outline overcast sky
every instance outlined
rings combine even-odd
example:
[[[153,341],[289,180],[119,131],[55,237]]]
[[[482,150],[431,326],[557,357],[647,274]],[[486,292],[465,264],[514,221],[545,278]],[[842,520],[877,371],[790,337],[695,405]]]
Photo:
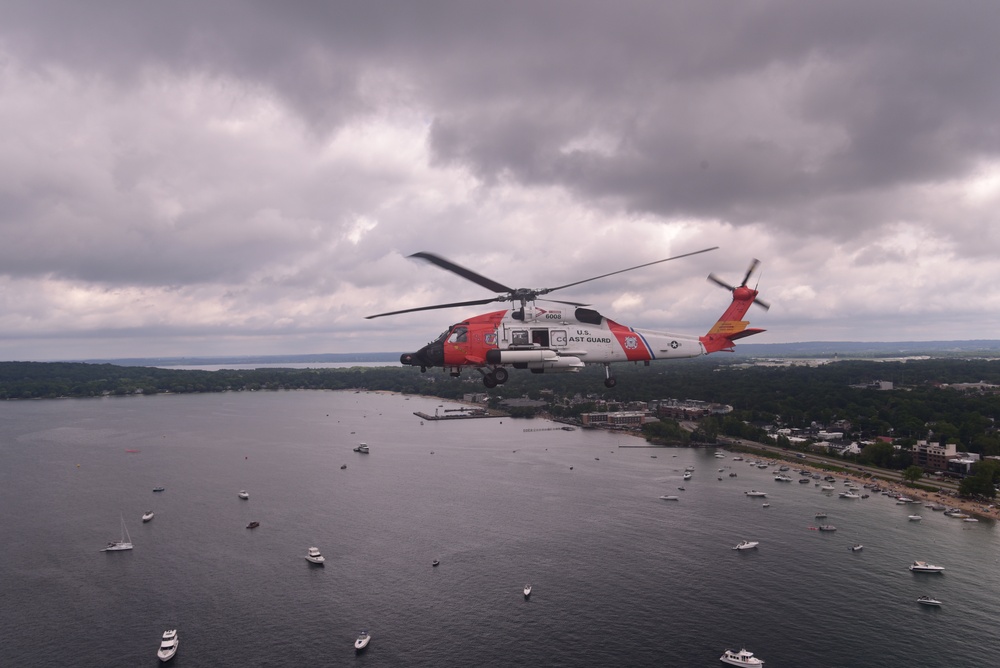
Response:
[[[491,292],[407,255],[430,251],[513,287],[548,287],[711,246],[720,249],[561,291],[552,297],[581,301],[632,327],[704,334],[728,303],[727,292],[704,280],[709,272],[738,283],[752,258],[760,258],[759,287],[771,310],[752,309],[752,324],[769,330],[752,342],[952,340],[1000,337],[1000,3],[896,1],[567,1],[123,2],[0,2],[0,360],[415,350],[454,322],[492,307],[443,310],[365,321],[365,315],[416,306],[491,297]]]

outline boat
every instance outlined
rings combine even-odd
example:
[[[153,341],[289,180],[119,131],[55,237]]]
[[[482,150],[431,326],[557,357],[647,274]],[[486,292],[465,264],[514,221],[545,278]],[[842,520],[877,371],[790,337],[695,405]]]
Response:
[[[863,545],[861,544],[855,544],[849,549],[852,551],[859,551],[863,549]]]
[[[965,522],[978,522],[979,520],[975,518],[969,517],[967,517],[962,520]]]
[[[254,529],[260,526],[258,521],[252,521],[247,525],[246,529]]]
[[[729,473],[729,477],[737,477],[738,474],[734,472],[730,472],[732,473]]]
[[[105,552],[110,551],[116,551],[133,550],[133,545],[130,536],[128,533],[126,525],[122,515],[121,520],[121,537],[119,541],[109,542],[107,546],[101,550]]]
[[[532,588],[530,584],[526,584],[524,587],[523,592],[524,597],[526,598],[530,597]]]
[[[342,469],[340,470],[345,470],[347,467],[346,463],[345,465],[344,463],[340,468]]]
[[[765,497],[767,496],[765,492],[758,491],[753,489],[744,493],[749,497]]]
[[[750,541],[744,540],[731,549],[739,551],[745,550],[754,549],[759,545],[759,541]]]
[[[755,657],[752,652],[742,649],[737,653],[727,649],[719,659],[724,663],[736,666],[764,666],[764,661]]]
[[[818,528],[819,531],[824,532],[832,532],[837,530],[835,526],[833,525],[826,524],[824,525],[820,525]]]
[[[241,490],[238,494],[239,499],[248,500],[249,496],[249,495],[245,490]]]
[[[815,518],[819,519],[826,518],[827,518],[827,513],[823,511],[822,511],[815,513]]]
[[[852,491],[843,492],[839,493],[839,498],[850,499],[861,499],[860,495]]]
[[[161,492],[165,490],[165,488],[161,486],[159,487],[157,487],[153,488],[153,492]]]
[[[439,564],[440,563],[438,559],[434,559],[432,562],[432,567],[437,567]]]
[[[916,599],[917,603],[922,605],[934,607],[941,607],[941,602],[929,596],[924,595],[919,597]]]
[[[771,504],[766,502],[762,504],[762,508],[769,508]]]
[[[832,491],[836,488],[832,485],[826,484],[828,485],[825,485],[821,486],[821,490],[826,491]]]
[[[920,521],[922,520],[922,516],[914,514],[915,515],[909,515],[908,518],[911,521]]]
[[[692,478],[692,474],[689,472],[685,472],[683,475],[683,479],[685,480],[689,480]]]
[[[154,512],[152,511],[148,511],[142,515],[142,520],[144,523],[152,520],[154,516]]]
[[[946,569],[943,567],[930,564],[924,561],[915,561],[909,566],[909,570],[916,572],[923,572],[938,573],[942,572]]]
[[[352,450],[356,452],[364,454],[369,454],[369,446],[365,443],[361,443]]]
[[[314,547],[310,547],[306,556],[305,555],[306,560],[314,564],[323,565],[325,561],[325,559],[321,554],[318,548]]]
[[[170,661],[175,655],[179,646],[179,637],[175,629],[164,631],[157,654],[158,659],[162,662]]]
[[[365,649],[368,645],[371,639],[371,636],[367,630],[362,630],[359,635],[354,644],[355,649],[359,652]]]
[[[679,497],[675,495],[664,495],[659,497],[662,500],[671,501],[675,501],[679,500]]]

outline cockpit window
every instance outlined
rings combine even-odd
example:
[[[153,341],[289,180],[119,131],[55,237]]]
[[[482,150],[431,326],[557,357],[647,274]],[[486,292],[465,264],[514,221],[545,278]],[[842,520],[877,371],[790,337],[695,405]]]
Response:
[[[468,329],[462,325],[453,329],[448,339],[448,343],[465,343],[467,340]]]

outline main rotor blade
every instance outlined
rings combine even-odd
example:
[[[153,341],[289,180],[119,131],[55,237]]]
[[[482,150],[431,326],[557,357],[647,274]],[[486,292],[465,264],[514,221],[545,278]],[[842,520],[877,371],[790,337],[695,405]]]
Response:
[[[547,294],[551,292],[606,277],[665,262],[716,250],[719,247],[712,247],[701,250],[647,263],[582,280],[556,287],[539,290],[537,294]]]
[[[588,304],[580,303],[568,301],[555,300],[547,299],[540,299],[537,301],[543,301],[552,303],[556,303],[570,305],[578,307],[584,307],[591,306]]]
[[[450,271],[487,289],[494,292],[512,293],[514,289],[499,283],[434,254],[426,252],[417,252],[408,257],[424,259],[444,269]]]
[[[387,316],[413,312],[476,305],[481,305],[502,300],[498,298],[486,298],[488,299],[475,300],[460,302],[419,307],[383,313],[368,316],[364,319],[372,319]]]

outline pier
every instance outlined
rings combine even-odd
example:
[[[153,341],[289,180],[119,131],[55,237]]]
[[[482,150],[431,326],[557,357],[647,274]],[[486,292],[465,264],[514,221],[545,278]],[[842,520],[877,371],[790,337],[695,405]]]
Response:
[[[509,414],[499,411],[487,409],[471,409],[467,412],[443,415],[438,414],[432,415],[417,410],[413,414],[425,420],[434,421],[456,420],[469,419],[498,418],[509,417]]]

